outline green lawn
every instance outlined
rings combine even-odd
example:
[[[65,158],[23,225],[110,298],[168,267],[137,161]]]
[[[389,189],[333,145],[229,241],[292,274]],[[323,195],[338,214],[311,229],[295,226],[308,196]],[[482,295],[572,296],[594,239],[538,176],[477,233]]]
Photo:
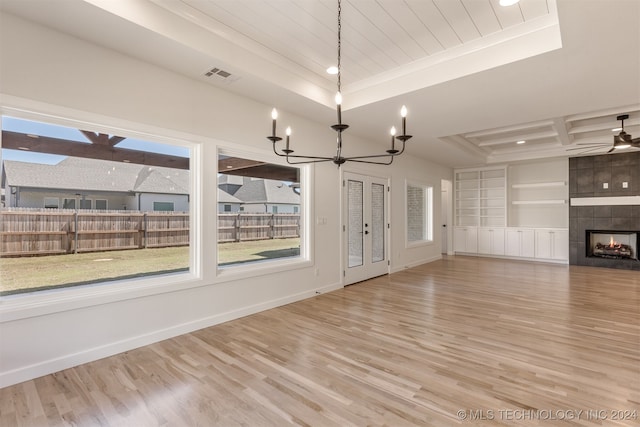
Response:
[[[32,257],[0,258],[0,295],[5,295],[24,292],[128,278],[138,277],[187,270],[189,266],[189,247],[174,247],[168,248],[146,249]],[[227,265],[283,257],[299,255],[299,238],[292,239],[283,239],[225,243],[219,245],[219,253],[220,265]]]

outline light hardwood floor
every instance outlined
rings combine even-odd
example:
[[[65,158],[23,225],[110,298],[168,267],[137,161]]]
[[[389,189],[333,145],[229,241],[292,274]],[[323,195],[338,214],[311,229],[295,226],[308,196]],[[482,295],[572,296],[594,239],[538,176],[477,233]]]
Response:
[[[0,390],[0,426],[28,425],[133,426],[280,426],[285,425],[332,426],[573,425],[640,425],[640,274],[636,272],[456,256],[182,336]]]

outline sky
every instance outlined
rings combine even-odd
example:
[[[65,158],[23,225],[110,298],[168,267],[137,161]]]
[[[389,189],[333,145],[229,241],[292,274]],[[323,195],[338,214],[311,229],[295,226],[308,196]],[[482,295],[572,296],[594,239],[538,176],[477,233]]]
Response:
[[[85,136],[77,129],[61,126],[3,116],[2,119],[2,126],[3,130],[11,131],[29,134],[52,137],[86,143],[90,143]],[[184,157],[189,157],[189,148],[172,145],[140,140],[127,138],[115,146],[119,148],[126,148],[156,153],[166,154]],[[56,164],[65,158],[64,156],[18,150],[2,149],[2,160],[13,160],[33,163],[52,164]]]

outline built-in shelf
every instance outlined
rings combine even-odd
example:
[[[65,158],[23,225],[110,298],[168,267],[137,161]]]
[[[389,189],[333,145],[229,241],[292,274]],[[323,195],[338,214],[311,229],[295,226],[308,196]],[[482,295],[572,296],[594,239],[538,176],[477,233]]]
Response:
[[[566,182],[564,181],[558,181],[556,182],[547,182],[533,183],[513,184],[511,187],[515,189],[522,188],[539,188],[558,187],[562,187],[566,186]]]
[[[512,201],[513,206],[514,205],[533,205],[554,204],[567,204],[566,200],[519,200],[517,201]]]
[[[506,225],[506,167],[488,167],[475,169],[457,170],[455,174],[455,198],[456,226],[497,227]]]

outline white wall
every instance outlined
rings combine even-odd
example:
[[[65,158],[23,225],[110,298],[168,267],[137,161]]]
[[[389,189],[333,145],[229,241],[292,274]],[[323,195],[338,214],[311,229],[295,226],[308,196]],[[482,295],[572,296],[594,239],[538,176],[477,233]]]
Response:
[[[260,274],[219,274],[211,260],[216,260],[215,217],[206,213],[217,211],[215,193],[204,190],[217,187],[216,165],[218,146],[267,155],[264,135],[270,126],[269,114],[272,107],[212,87],[117,53],[7,15],[3,13],[0,32],[0,103],[4,107],[23,109],[110,126],[143,131],[173,138],[187,134],[201,156],[199,162],[194,162],[195,187],[191,201],[198,233],[193,243],[195,276],[176,282],[167,278],[83,287],[36,295],[6,297],[0,300],[0,387],[25,380],[180,334],[324,292],[341,287],[341,264],[340,171],[332,164],[319,164],[311,169],[311,237],[313,262],[292,270],[273,268]],[[407,249],[404,243],[404,183],[406,179],[434,186],[434,194],[440,194],[440,179],[452,179],[452,170],[413,158],[410,154],[396,160],[391,167],[363,167],[352,170],[391,178],[391,269],[396,270],[440,258],[439,232],[434,244]],[[335,136],[325,123],[314,123],[289,112],[281,111],[296,127],[297,134],[308,136],[297,141],[301,150],[316,147]],[[349,149],[363,150],[367,142],[350,136]],[[440,198],[434,199],[435,224],[439,224]],[[316,217],[327,218],[324,223],[317,225]]]

